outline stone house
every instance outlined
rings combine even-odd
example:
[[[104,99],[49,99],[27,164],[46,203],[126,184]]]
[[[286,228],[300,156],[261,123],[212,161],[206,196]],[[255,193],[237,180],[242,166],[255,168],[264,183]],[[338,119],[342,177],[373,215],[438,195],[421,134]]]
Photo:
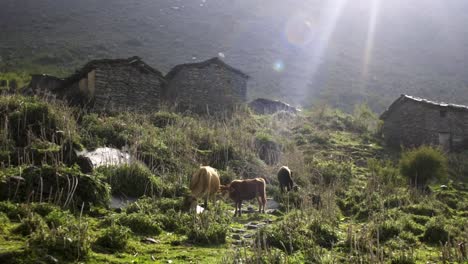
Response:
[[[54,90],[61,98],[65,98],[70,104],[75,105],[85,106],[95,111],[123,111],[127,110],[138,111],[152,111],[157,110],[160,106],[163,86],[165,82],[163,75],[158,71],[146,64],[138,57],[133,57],[126,59],[110,59],[94,60],[89,62],[74,74],[64,79],[60,87]]]
[[[379,118],[384,121],[382,131],[384,138],[388,145],[393,146],[403,146],[410,147],[424,145],[433,145],[440,146],[446,150],[459,150],[468,149],[468,106],[433,102],[428,100],[405,95],[401,95]]]
[[[246,101],[247,93],[247,83],[249,76],[239,70],[228,65],[216,57],[202,62],[177,65],[166,75],[167,84],[165,88],[165,96],[166,100],[175,106],[178,111],[190,111],[195,113],[204,114],[222,113],[233,109]]]
[[[63,79],[55,77],[50,75],[40,74],[31,74],[31,80],[29,84],[24,91],[27,95],[37,95],[43,97],[49,97],[54,96],[55,90],[63,85]]]
[[[282,102],[278,100],[272,100],[263,98],[259,98],[250,102],[248,105],[256,114],[261,114],[265,115],[269,114],[273,114],[277,112],[283,111],[291,113],[296,113],[302,111],[286,103]]]

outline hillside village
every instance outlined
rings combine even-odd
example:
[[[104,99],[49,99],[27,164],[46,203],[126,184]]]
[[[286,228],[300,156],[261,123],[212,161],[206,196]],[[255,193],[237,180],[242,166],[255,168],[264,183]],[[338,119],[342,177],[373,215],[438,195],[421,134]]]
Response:
[[[463,107],[436,103],[402,95],[380,118],[385,121],[380,131],[378,117],[365,105],[357,106],[352,116],[324,105],[302,111],[278,101],[255,99],[244,108],[247,76],[227,66],[218,59],[180,66],[165,76],[136,58],[121,60],[93,60],[66,79],[34,74],[23,90],[7,89],[0,99],[1,120],[0,219],[4,224],[0,229],[0,262],[5,263],[71,263],[75,262],[98,263],[240,263],[441,263],[463,263],[466,259],[468,197],[466,153],[458,138],[463,135]],[[244,201],[240,216],[234,216],[234,203],[228,196],[217,193],[215,203],[208,201],[209,210],[204,210],[203,198],[195,211],[190,211],[186,200],[190,195],[191,177],[201,164],[212,166],[219,174],[220,184],[224,186],[238,179],[263,178],[266,183],[266,209],[259,213],[256,201]],[[277,173],[281,166],[290,167],[294,187],[282,191]],[[416,121],[436,117],[439,128],[425,127]],[[430,159],[421,168],[413,162],[418,155]],[[229,115],[215,116],[219,109],[232,111]],[[426,142],[434,147],[412,148]],[[183,86],[196,82],[213,85]],[[223,86],[223,93],[216,93],[220,81]],[[177,103],[170,107],[160,107],[167,102]],[[193,87],[193,95],[185,87]],[[169,86],[172,79],[178,85]]]

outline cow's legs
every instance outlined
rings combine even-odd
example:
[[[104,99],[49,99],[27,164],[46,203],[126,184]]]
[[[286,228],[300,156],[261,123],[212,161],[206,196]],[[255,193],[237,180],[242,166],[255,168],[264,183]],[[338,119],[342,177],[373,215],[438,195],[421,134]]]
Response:
[[[238,212],[238,201],[235,201],[235,210],[234,217],[236,217]]]
[[[257,196],[257,200],[259,205],[259,213],[261,213],[262,209],[262,201],[260,196]]]
[[[238,216],[240,217],[242,214],[242,200],[238,202]]]
[[[208,196],[205,196],[204,202],[204,206],[205,210],[208,210],[208,197],[210,196],[206,195]]]

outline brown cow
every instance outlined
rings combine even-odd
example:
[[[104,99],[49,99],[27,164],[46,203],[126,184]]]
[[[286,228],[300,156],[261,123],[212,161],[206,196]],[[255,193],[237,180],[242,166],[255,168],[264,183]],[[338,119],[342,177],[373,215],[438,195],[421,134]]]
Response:
[[[216,170],[209,166],[200,166],[199,170],[193,175],[190,184],[191,196],[187,198],[191,209],[195,209],[197,205],[197,198],[204,198],[204,208],[207,209],[208,207],[208,199],[213,199],[214,201],[215,196],[219,189],[220,185],[220,181],[219,176]]]
[[[236,180],[232,181],[229,185],[221,186],[221,190],[229,193],[229,197],[235,202],[235,207],[236,207],[234,216],[238,215],[241,216],[241,209],[243,200],[249,200],[257,198],[259,205],[259,213],[265,213],[266,201],[266,184],[264,179],[260,178],[254,178],[256,179]]]

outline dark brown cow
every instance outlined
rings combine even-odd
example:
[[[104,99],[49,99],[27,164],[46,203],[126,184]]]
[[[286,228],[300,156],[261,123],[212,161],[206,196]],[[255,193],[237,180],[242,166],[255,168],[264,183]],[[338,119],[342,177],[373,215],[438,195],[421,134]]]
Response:
[[[278,172],[278,174],[277,175],[281,192],[283,194],[285,187],[287,191],[288,191],[292,190],[294,186],[294,183],[292,179],[292,171],[286,166],[282,166]]]
[[[234,216],[238,215],[241,216],[241,209],[243,200],[249,200],[257,198],[259,205],[259,213],[265,213],[266,201],[266,184],[264,179],[260,178],[254,178],[256,179],[236,180],[232,181],[229,185],[221,186],[221,191],[228,192],[229,196],[235,203],[235,207],[236,207]]]

